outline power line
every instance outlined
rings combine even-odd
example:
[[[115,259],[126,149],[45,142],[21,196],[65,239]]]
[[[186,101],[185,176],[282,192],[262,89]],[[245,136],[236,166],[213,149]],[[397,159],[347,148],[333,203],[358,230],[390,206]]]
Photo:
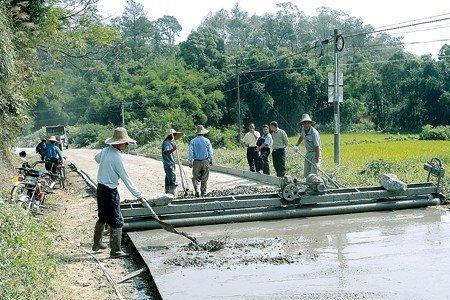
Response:
[[[441,14],[425,17],[414,19],[409,20],[395,23],[393,23],[377,27],[376,27],[372,30],[378,30],[389,27],[400,25],[413,22],[426,20],[440,17],[450,15],[450,13],[445,13]],[[362,32],[351,32],[343,34],[345,36],[349,36],[355,34],[364,33]]]
[[[388,28],[382,29],[378,29],[370,31],[363,32],[346,35],[344,35],[345,38],[371,34],[376,33],[389,31],[404,28],[417,26],[421,25],[434,23],[443,21],[450,20],[450,16],[445,18],[437,19],[433,20],[420,22],[411,24],[404,25]]]
[[[429,31],[437,29],[449,28],[450,27],[450,23],[447,24],[439,26],[436,26],[428,28],[414,30],[401,32],[395,32],[389,34],[391,35],[396,35],[412,33],[419,32]]]

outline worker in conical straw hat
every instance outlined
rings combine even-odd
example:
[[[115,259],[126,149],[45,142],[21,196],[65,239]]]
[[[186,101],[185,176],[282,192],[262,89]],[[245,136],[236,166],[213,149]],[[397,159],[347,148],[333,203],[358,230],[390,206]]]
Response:
[[[212,166],[213,156],[213,151],[211,143],[209,139],[204,136],[210,131],[205,129],[203,125],[198,125],[196,132],[197,136],[190,141],[188,153],[188,159],[189,165],[193,170],[193,176],[192,181],[194,188],[196,197],[200,197],[199,190],[199,182],[200,184],[200,191],[202,197],[206,195],[207,186],[207,182],[209,178],[209,174],[210,166]]]
[[[168,129],[165,135],[165,138],[162,144],[162,149],[161,149],[163,161],[163,165],[165,173],[165,194],[171,194],[175,195],[177,185],[178,186],[176,177],[175,168],[176,163],[174,159],[173,154],[177,149],[176,145],[175,140],[179,140],[184,134],[173,129]]]
[[[60,149],[57,145],[57,140],[55,136],[51,136],[47,138],[47,142],[45,145],[44,151],[44,155],[45,167],[47,171],[51,171],[53,173],[57,173],[57,169],[58,165],[61,165],[64,159],[64,158]]]
[[[122,251],[121,246],[122,228],[124,223],[120,208],[120,199],[117,187],[120,178],[132,194],[141,201],[142,194],[133,182],[127,173],[121,153],[126,150],[130,144],[136,144],[136,140],[130,138],[125,128],[119,127],[113,131],[113,136],[104,141],[108,146],[102,149],[95,157],[96,162],[99,163],[97,178],[98,183],[97,188],[98,220],[95,225],[93,251],[98,251],[107,247],[102,241],[102,234],[106,223],[111,228],[110,235],[110,257],[115,258],[127,256],[127,254]]]
[[[320,167],[321,157],[321,149],[320,136],[318,131],[312,126],[313,122],[309,114],[303,114],[299,124],[301,128],[301,133],[296,145],[297,146],[296,151],[298,151],[298,147],[303,140],[306,150],[304,165],[304,175],[305,179],[309,174],[317,174]]]

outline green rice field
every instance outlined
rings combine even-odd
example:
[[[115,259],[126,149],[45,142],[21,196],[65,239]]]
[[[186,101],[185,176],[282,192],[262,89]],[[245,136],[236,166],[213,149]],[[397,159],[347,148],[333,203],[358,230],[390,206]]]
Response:
[[[414,135],[399,135],[373,133],[355,134],[341,134],[341,159],[339,167],[334,165],[333,158],[333,134],[321,134],[322,150],[322,168],[326,173],[331,174],[343,185],[348,186],[376,185],[379,173],[394,173],[402,180],[408,183],[426,181],[428,175],[423,168],[423,164],[435,157],[439,158],[445,166],[450,169],[450,141],[434,141],[420,140]],[[214,162],[221,165],[243,169],[247,169],[244,147],[234,149],[215,149]],[[289,149],[287,153],[287,166],[289,175],[299,178],[303,177],[303,158]],[[145,153],[159,154],[159,145],[142,147]],[[449,169],[445,177],[444,187],[446,194],[450,191]],[[186,154],[187,140],[180,146],[180,153]],[[298,137],[291,137],[290,141],[294,146]],[[305,152],[304,145],[300,145],[301,153]]]

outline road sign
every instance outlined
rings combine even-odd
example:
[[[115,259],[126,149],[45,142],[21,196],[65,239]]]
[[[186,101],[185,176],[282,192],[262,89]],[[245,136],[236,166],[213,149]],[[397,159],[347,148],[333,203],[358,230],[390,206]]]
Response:
[[[334,73],[330,72],[329,74],[328,72],[328,101],[329,103],[333,103],[334,101]],[[343,102],[343,74],[342,71],[339,75],[339,102]]]

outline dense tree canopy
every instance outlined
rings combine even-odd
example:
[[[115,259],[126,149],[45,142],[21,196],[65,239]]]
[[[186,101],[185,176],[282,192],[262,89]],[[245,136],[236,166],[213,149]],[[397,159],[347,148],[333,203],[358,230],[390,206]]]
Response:
[[[255,122],[257,126],[275,119],[292,134],[302,113],[310,113],[323,129],[331,128],[334,110],[328,101],[327,82],[328,74],[333,68],[333,43],[329,41],[335,27],[345,36],[345,49],[340,53],[341,69],[344,75],[344,102],[341,107],[342,129],[349,130],[417,131],[425,124],[438,125],[447,124],[450,116],[450,46],[444,44],[437,59],[427,56],[420,57],[406,52],[402,45],[402,39],[383,32],[368,34],[373,28],[359,19],[329,8],[320,8],[315,16],[308,16],[292,3],[279,3],[276,12],[252,16],[237,5],[229,11],[223,10],[208,14],[197,29],[191,32],[185,41],[177,44],[176,40],[182,28],[174,16],[148,16],[138,0],[128,0],[123,15],[107,23],[98,15],[94,1],[83,0],[25,1],[9,0],[2,13],[2,37],[0,50],[2,55],[0,92],[2,97],[0,103],[3,113],[3,122],[28,106],[32,108],[31,119],[34,129],[47,125],[62,124],[71,125],[85,123],[120,125],[122,121],[121,108],[125,110],[125,123],[150,140],[167,127],[189,128],[198,123],[216,127],[227,127],[237,122],[236,70],[239,74],[242,118],[246,122]]]

